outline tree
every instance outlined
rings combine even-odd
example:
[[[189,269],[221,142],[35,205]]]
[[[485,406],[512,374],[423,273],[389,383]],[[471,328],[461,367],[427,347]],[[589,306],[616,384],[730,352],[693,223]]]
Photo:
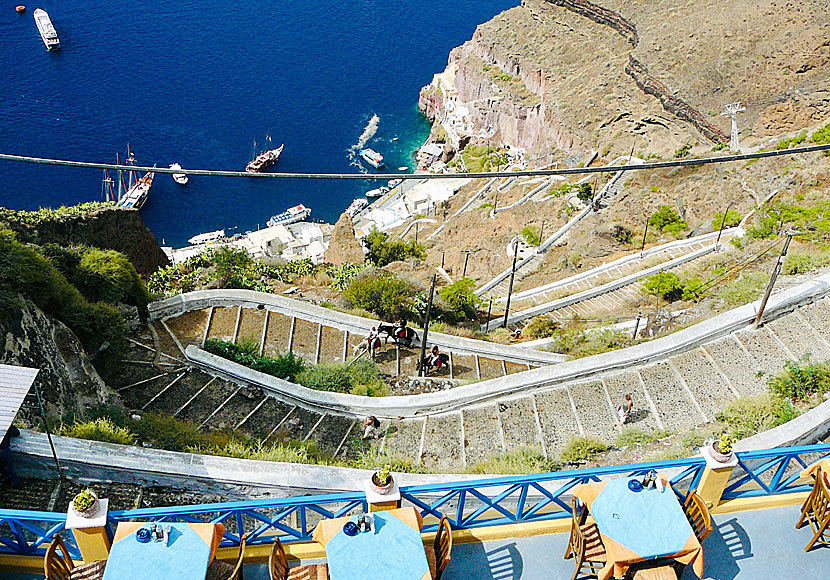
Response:
[[[381,267],[396,261],[401,261],[411,257],[417,258],[422,260],[427,258],[423,245],[413,240],[406,241],[398,239],[393,241],[389,241],[389,235],[376,229],[370,232],[364,239],[364,243],[368,251],[366,259],[376,266]]]
[[[672,302],[681,298],[683,294],[684,286],[679,276],[672,272],[659,272],[647,278],[643,284],[643,288],[650,294],[661,297],[669,302]]]
[[[456,319],[470,319],[475,318],[477,309],[481,303],[481,299],[473,291],[475,285],[473,280],[468,278],[464,278],[454,281],[450,286],[443,287],[438,290],[439,296],[446,302]]]
[[[739,225],[742,216],[735,210],[729,209],[725,215],[721,212],[715,214],[712,223],[713,230],[718,230],[722,227],[726,227],[730,228]]]
[[[662,232],[675,233],[687,229],[688,227],[687,223],[681,219],[678,213],[673,208],[668,205],[661,205],[649,219],[649,224]]]
[[[579,184],[578,188],[577,197],[581,201],[586,204],[590,204],[593,200],[593,189],[590,183],[585,183]]]

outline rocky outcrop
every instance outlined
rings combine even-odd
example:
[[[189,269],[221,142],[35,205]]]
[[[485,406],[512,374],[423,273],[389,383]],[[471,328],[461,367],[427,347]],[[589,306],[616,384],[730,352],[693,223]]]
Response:
[[[145,277],[163,266],[169,265],[169,260],[161,249],[155,235],[146,227],[137,210],[110,208],[98,209],[84,215],[61,217],[45,221],[38,221],[35,225],[17,217],[17,212],[4,212],[0,219],[0,225],[15,231],[19,240],[26,243],[43,244],[52,243],[65,246],[82,244],[100,248],[116,250],[126,255],[134,265],[139,274]]]
[[[62,416],[69,412],[83,414],[88,406],[105,403],[120,404],[118,395],[107,386],[98,374],[75,336],[65,325],[45,313],[29,300],[21,297],[20,308],[0,309],[0,363],[25,366],[40,369],[37,380],[51,412]]]
[[[325,262],[337,265],[347,263],[360,264],[364,262],[365,256],[363,249],[359,241],[356,239],[351,218],[348,214],[343,213],[335,224],[332,236],[324,257]]]
[[[636,26],[629,20],[625,18],[620,14],[611,10],[584,0],[546,0],[553,4],[567,9],[591,20],[599,24],[610,27],[623,36],[633,47],[637,46],[639,39]]]
[[[691,124],[705,137],[714,143],[722,143],[729,140],[729,136],[723,131],[714,125],[708,122],[702,114],[688,103],[674,94],[668,87],[650,75],[646,67],[633,56],[629,54],[629,61],[624,71],[633,78],[638,87],[647,94],[655,96],[659,99],[664,109],[681,119]]]

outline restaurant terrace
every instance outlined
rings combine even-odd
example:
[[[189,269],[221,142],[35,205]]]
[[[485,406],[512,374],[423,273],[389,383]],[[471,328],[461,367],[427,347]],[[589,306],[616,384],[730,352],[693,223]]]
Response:
[[[43,578],[123,580],[174,578],[234,580],[379,578],[409,580],[478,578],[495,580],[591,578],[682,579],[826,578],[830,559],[830,491],[830,443],[730,453],[719,461],[705,449],[695,458],[397,488],[393,473],[358,492],[127,510],[108,510],[107,498],[69,506],[61,512],[0,509],[0,576],[3,580]]]

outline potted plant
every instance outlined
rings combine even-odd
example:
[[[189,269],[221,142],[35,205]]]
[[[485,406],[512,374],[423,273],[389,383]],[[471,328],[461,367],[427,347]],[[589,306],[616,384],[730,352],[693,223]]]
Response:
[[[709,447],[710,454],[717,462],[726,463],[732,459],[733,455],[734,438],[728,433],[724,433],[719,439],[713,441]]]
[[[95,492],[90,489],[86,489],[77,494],[74,498],[72,503],[72,507],[75,512],[82,517],[91,517],[97,512],[98,504],[98,498]]]
[[[386,464],[383,468],[379,469],[372,474],[371,481],[372,488],[377,494],[385,495],[391,492],[394,483],[391,471],[391,464]]]

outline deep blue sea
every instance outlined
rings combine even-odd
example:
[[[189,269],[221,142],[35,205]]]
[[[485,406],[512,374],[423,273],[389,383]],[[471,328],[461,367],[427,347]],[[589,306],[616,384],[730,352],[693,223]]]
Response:
[[[367,143],[385,155],[389,169],[413,165],[412,152],[425,140],[429,127],[416,108],[420,88],[445,67],[449,51],[469,39],[477,25],[519,2],[515,0],[443,1],[407,0],[328,2],[307,0],[230,2],[217,0],[165,2],[141,0],[126,3],[98,0],[46,1],[18,16],[12,3],[3,4],[0,16],[0,153],[111,163],[130,144],[139,165],[180,163],[187,168],[242,170],[251,156],[254,139],[263,141],[267,132],[286,148],[274,170],[290,172],[347,172],[360,170],[350,153],[376,114],[378,129]],[[312,218],[333,221],[354,197],[377,185],[370,181],[270,180],[194,177],[186,187],[177,186],[168,175],[157,174],[148,202],[141,211],[145,221],[162,242],[178,246],[197,233],[223,228],[232,233],[256,228],[274,214],[300,202],[313,209]],[[101,171],[0,161],[0,205],[18,209],[34,209],[101,199]],[[46,52],[31,15],[37,6],[47,9],[62,41],[61,52]]]

